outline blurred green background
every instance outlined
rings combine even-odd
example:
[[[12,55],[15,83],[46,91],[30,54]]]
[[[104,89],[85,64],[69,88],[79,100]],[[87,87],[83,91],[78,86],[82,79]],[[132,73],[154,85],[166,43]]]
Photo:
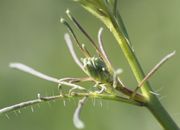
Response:
[[[45,96],[58,94],[57,85],[40,79],[19,71],[11,69],[7,66],[11,62],[21,62],[49,75],[60,78],[70,76],[78,77],[85,76],[72,59],[65,44],[63,36],[67,30],[59,21],[60,17],[66,17],[64,12],[68,8],[72,11],[73,15],[77,17],[86,30],[96,39],[97,32],[100,26],[104,26],[96,19],[78,5],[69,0],[0,0],[0,108],[23,101],[36,98],[38,92]],[[134,1],[130,0],[119,0],[119,9],[129,33],[133,46],[140,61],[146,73],[164,56],[175,49],[177,52],[176,56],[163,66],[150,80],[154,90],[159,90],[161,102],[180,126],[180,104],[179,100],[180,96],[180,90],[179,85],[180,73],[179,69],[180,63],[179,56],[180,58],[180,12],[180,0],[138,0]],[[152,115],[145,108],[141,108],[122,103],[110,101],[95,100],[96,105],[93,105],[93,101],[90,99],[83,109],[81,117],[86,124],[85,130],[145,130],[161,130],[160,126]],[[77,104],[77,100],[66,100],[66,107],[61,99],[55,102],[45,103],[34,106],[34,112],[32,112],[30,107],[21,110],[21,113],[8,113],[9,119],[4,115],[0,115],[0,129],[5,130],[71,130],[75,129],[72,122],[72,116]],[[106,49],[115,68],[123,68],[124,72],[121,76],[126,85],[131,86],[131,88],[135,88],[137,84],[123,55],[117,43],[106,28],[103,35]],[[80,32],[78,35],[87,44],[86,40]],[[101,101],[104,106],[101,107]]]

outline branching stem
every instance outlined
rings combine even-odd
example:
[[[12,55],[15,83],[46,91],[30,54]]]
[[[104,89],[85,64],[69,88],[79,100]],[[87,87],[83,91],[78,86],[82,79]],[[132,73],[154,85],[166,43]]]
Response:
[[[72,92],[71,95],[67,94],[59,95],[55,96],[51,96],[41,97],[38,93],[37,99],[27,101],[23,102],[10,106],[0,109],[0,114],[6,113],[12,111],[13,111],[26,107],[37,104],[44,102],[52,101],[54,100],[68,98],[68,99],[78,97],[84,97],[104,99],[118,101],[127,103],[136,105],[137,106],[144,106],[144,104],[142,103],[127,99],[128,98],[119,97],[119,96],[103,94],[91,93],[78,93]]]
[[[119,13],[116,9],[117,9],[115,4],[112,8],[112,2],[113,1],[101,0],[94,1],[88,0],[79,0],[75,2],[78,2],[88,11],[97,17],[107,26],[114,36],[119,44],[123,53],[124,53],[125,57],[126,58],[135,77],[139,85],[143,79],[144,79],[145,75],[139,62],[133,49],[130,45],[129,39],[126,30]],[[165,130],[179,130],[179,128],[162,105],[156,95],[152,93],[154,91],[153,90],[149,83],[147,82],[148,81],[144,82],[141,88],[142,93],[145,98],[147,103],[147,107],[154,116],[162,126]],[[114,3],[116,4],[117,1],[115,0]],[[111,9],[114,7],[114,8],[113,12]]]

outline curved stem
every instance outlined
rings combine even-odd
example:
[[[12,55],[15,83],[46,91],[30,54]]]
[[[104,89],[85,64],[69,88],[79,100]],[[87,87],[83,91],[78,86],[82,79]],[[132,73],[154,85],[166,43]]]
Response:
[[[6,113],[12,111],[18,110],[22,108],[30,106],[44,102],[46,102],[54,100],[68,98],[68,99],[78,97],[84,97],[95,98],[111,100],[123,102],[136,105],[137,106],[144,106],[144,104],[140,102],[132,101],[134,100],[129,100],[129,99],[114,95],[101,94],[93,93],[76,93],[72,92],[71,95],[67,94],[52,96],[43,97],[42,98],[40,94],[37,95],[37,99],[27,101],[16,104],[11,106],[5,107],[0,109],[0,115],[4,113]]]
[[[111,9],[113,8],[111,3],[112,3],[116,4],[117,0],[113,1],[101,0],[79,0],[75,2],[79,2],[84,8],[97,17],[107,26],[114,36],[118,42],[125,56],[138,83],[138,84],[144,79],[145,75],[137,58],[134,51],[130,46],[128,39],[128,36],[121,18],[120,15],[117,10],[116,5],[114,7],[113,12]],[[179,130],[179,128],[162,105],[156,95],[152,93],[153,91],[149,83],[146,81],[141,88],[142,94],[146,99],[146,106],[154,116],[159,122],[165,130]]]
[[[143,96],[145,96],[147,100],[147,106],[146,106],[151,112],[154,116],[159,122],[165,130],[179,130],[179,128],[177,125],[170,116],[169,114],[162,105],[159,100],[154,94],[153,94],[149,92],[153,91],[149,83],[147,82],[146,81],[141,89]],[[129,64],[136,79],[139,84],[143,79],[145,76],[144,72],[143,71],[135,54],[135,53],[129,45],[127,41],[120,32],[118,26],[115,21],[111,21],[112,23],[111,30],[119,44]]]

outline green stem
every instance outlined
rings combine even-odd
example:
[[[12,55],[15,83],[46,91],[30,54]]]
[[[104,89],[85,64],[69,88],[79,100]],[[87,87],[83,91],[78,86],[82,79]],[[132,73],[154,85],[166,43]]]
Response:
[[[147,107],[154,116],[162,126],[165,130],[179,130],[179,128],[175,122],[173,120],[169,114],[165,109],[157,98],[156,96],[152,96],[151,95],[150,100],[147,105]]]
[[[0,115],[4,113],[6,113],[12,111],[18,110],[25,107],[30,106],[44,102],[46,102],[59,99],[63,99],[68,98],[68,99],[78,97],[86,97],[93,98],[104,99],[116,101],[122,102],[135,105],[138,106],[144,106],[144,104],[140,102],[135,101],[127,99],[128,98],[121,97],[114,95],[101,94],[93,93],[74,93],[74,91],[71,95],[69,94],[70,93],[61,95],[53,96],[41,97],[39,94],[37,99],[36,99],[23,102],[10,106],[2,108],[1,110],[0,108]]]
[[[142,81],[145,76],[145,75],[137,58],[136,57],[135,53],[129,45],[129,44],[125,37],[129,38],[128,37],[127,33],[124,27],[122,20],[119,16],[121,15],[117,14],[116,10],[117,12],[116,4],[114,7],[110,7],[114,4],[111,3],[117,4],[117,0],[113,1],[101,0],[76,0],[76,2],[79,2],[86,9],[101,20],[109,29],[113,34],[118,42],[128,62],[137,81],[139,83]],[[176,124],[162,105],[156,96],[157,95],[152,94],[153,90],[148,82],[145,82],[143,86],[141,87],[142,95],[145,97],[146,101],[146,106],[162,126],[165,130],[179,130],[178,126]]]
[[[149,83],[147,82],[146,81],[141,89],[143,96],[147,99],[146,106],[163,127],[166,130],[179,130],[179,128],[170,116],[169,114],[162,105],[158,99],[155,94],[149,93],[153,91]],[[129,45],[127,41],[120,32],[118,26],[115,21],[111,21],[113,24],[111,30],[119,44],[130,66],[137,81],[139,83],[143,80],[144,76],[145,76],[143,71],[138,61],[134,52],[130,46]]]

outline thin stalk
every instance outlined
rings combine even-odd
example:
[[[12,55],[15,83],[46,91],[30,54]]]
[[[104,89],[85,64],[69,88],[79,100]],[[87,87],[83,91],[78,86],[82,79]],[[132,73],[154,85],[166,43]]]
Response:
[[[16,104],[11,106],[5,107],[1,109],[0,110],[0,115],[4,113],[11,112],[9,111],[14,111],[22,108],[30,106],[44,102],[47,102],[59,99],[63,99],[68,98],[68,99],[73,98],[85,97],[101,99],[111,100],[115,101],[124,102],[129,104],[133,104],[137,106],[144,106],[144,104],[140,102],[135,102],[137,101],[130,100],[126,98],[121,97],[114,95],[101,94],[93,93],[78,93],[72,92],[70,96],[70,94],[64,94],[60,95],[52,96],[41,97],[39,93],[37,96],[37,99],[27,101]]]
[[[128,35],[124,35],[127,33],[124,26],[120,17],[116,18],[117,16],[121,16],[117,13],[119,12],[114,13],[117,9],[115,5],[115,7],[113,13],[109,7],[113,4],[108,4],[112,2],[100,0],[95,1],[91,0],[76,0],[76,2],[79,2],[84,8],[95,16],[99,18],[109,29],[112,33],[118,42],[125,56],[136,79],[139,85],[143,79],[144,79],[145,75],[137,58],[134,51],[130,46],[129,42]],[[145,97],[146,101],[146,106],[162,126],[165,130],[179,130],[179,128],[162,105],[156,95],[152,93],[153,91],[149,83],[146,81],[141,88],[142,94]],[[123,28],[125,29],[121,29],[122,28]]]
[[[159,100],[154,94],[150,93],[151,92],[153,91],[149,83],[147,82],[145,82],[143,86],[144,87],[141,87],[142,94],[146,97],[147,101],[146,104],[147,104],[146,106],[151,112],[154,116],[159,122],[165,130],[179,130],[179,128],[177,125],[170,116],[169,114],[162,105]],[[135,54],[135,53],[129,45],[127,41],[123,36],[120,31],[116,22],[111,19],[112,25],[111,31],[115,37],[119,44],[129,64],[136,79],[139,84],[143,79],[145,76],[145,75],[139,62]]]

